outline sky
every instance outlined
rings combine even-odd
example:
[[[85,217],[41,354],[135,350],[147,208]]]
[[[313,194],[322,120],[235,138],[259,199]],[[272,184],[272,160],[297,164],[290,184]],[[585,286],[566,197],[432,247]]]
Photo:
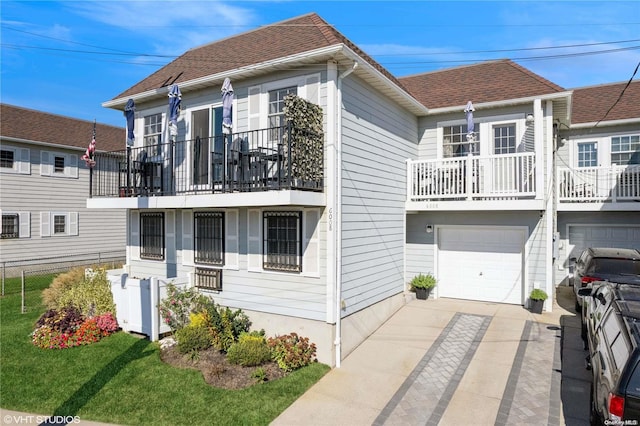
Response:
[[[286,1],[155,1],[13,1],[1,0],[0,5],[0,100],[4,103],[80,119],[125,127],[123,113],[100,106],[162,67],[188,49],[314,11],[396,76],[400,77],[471,64],[488,60],[508,58],[566,89],[640,78],[634,71],[640,62],[640,1],[444,1]]]

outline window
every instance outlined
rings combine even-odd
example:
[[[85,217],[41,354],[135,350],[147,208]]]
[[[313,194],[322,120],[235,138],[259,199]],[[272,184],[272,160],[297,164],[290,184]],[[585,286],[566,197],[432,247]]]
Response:
[[[149,154],[152,155],[160,155],[161,151],[162,135],[162,114],[160,113],[144,117],[144,137],[143,142],[144,146],[152,148]]]
[[[54,215],[53,218],[53,226],[54,234],[66,234],[66,215]]]
[[[214,265],[224,265],[224,214],[221,212],[194,212],[195,248],[195,263]]]
[[[217,269],[195,268],[195,275],[196,287],[211,290],[215,290],[222,291],[222,270]]]
[[[286,124],[284,114],[284,98],[290,94],[297,95],[297,87],[291,87],[269,91],[268,120],[268,127],[275,130],[270,130],[270,141],[278,141],[282,140],[282,131],[281,127]]]
[[[301,212],[264,212],[263,243],[263,268],[266,269],[290,272],[301,272]]]
[[[640,164],[640,135],[631,135],[633,136],[616,137],[612,137],[611,142],[611,163],[614,164],[621,165]]]
[[[578,151],[578,167],[593,167],[597,166],[598,162],[597,157],[597,142],[586,142],[584,143],[578,143],[577,147]]]
[[[509,124],[507,125],[501,125],[493,127],[494,131],[494,154],[510,154],[516,152],[516,124]]]
[[[465,156],[469,154],[478,155],[480,151],[479,148],[479,138],[477,132],[473,132],[475,137],[473,141],[467,140],[467,127],[465,123],[464,125],[445,126],[443,129],[443,154],[445,158]]]
[[[4,150],[4,149],[0,151],[0,167],[13,169],[14,165],[14,155],[15,155],[13,150]]]
[[[54,172],[57,173],[64,173],[65,169],[65,157],[61,156],[55,156],[54,161]]]
[[[2,214],[2,228],[1,239],[10,239],[19,238],[19,214]]]
[[[143,259],[158,260],[164,260],[165,251],[164,242],[164,213],[159,212],[140,213],[140,228],[141,232],[140,239],[140,257]]]

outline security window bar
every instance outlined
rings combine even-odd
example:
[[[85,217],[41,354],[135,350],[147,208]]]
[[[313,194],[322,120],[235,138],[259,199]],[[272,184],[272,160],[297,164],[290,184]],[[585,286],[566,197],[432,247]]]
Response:
[[[57,173],[64,173],[65,167],[65,158],[61,156],[55,156],[54,161],[54,172]]]
[[[142,259],[159,260],[164,260],[165,254],[165,248],[164,244],[165,240],[164,229],[164,213],[160,212],[140,213],[140,228],[141,232],[140,237],[140,256]]]
[[[2,214],[2,230],[1,239],[14,239],[19,237],[19,216],[16,214]]]
[[[281,136],[282,128],[286,123],[284,113],[284,101],[285,97],[291,94],[296,95],[297,93],[297,88],[296,86],[270,91],[269,92],[268,119],[268,123],[270,130],[270,141],[280,141],[282,140]]]
[[[616,137],[612,137],[611,142],[611,164],[624,165],[640,164],[640,135],[630,135],[632,136]]]
[[[479,137],[477,132],[473,132],[474,140],[467,140],[467,125],[444,126],[443,130],[443,156],[446,158],[466,156],[470,154],[477,155],[479,154]]]
[[[511,154],[516,152],[516,135],[515,137],[516,127],[514,123],[509,125],[494,126],[494,154]]]
[[[198,263],[212,265],[224,265],[224,214],[221,212],[195,212],[194,217],[195,241],[195,262]]]
[[[301,217],[301,212],[265,212],[263,218],[264,222],[263,251],[263,268],[267,270],[275,270],[289,272],[299,272],[302,270]]]
[[[66,216],[64,215],[54,215],[53,219],[54,227],[54,234],[65,234],[66,232]]]
[[[13,168],[14,162],[14,151],[8,150],[0,150],[0,167],[5,168]]]
[[[196,268],[195,271],[195,275],[196,287],[203,289],[221,291],[222,289],[222,270],[218,269]]]
[[[162,114],[155,114],[144,117],[144,135],[143,142],[144,146],[150,148],[148,155],[161,155],[162,131]]]
[[[577,147],[578,147],[578,167],[594,167],[598,165],[597,160],[597,142],[587,142],[585,143],[579,143]]]

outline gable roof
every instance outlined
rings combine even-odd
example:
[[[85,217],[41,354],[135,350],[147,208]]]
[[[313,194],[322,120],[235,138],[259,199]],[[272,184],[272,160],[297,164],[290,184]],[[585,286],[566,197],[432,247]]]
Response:
[[[399,79],[406,90],[429,109],[463,106],[470,100],[475,104],[525,98],[563,92],[563,88],[549,81],[508,59],[505,59],[436,71],[405,77]]]
[[[6,104],[0,104],[0,138],[6,138],[24,141],[51,144],[86,149],[91,141],[94,122],[81,120]],[[126,129],[119,127],[96,123],[96,148],[100,151],[111,151],[124,149],[125,145]]]
[[[572,108],[572,124],[597,123],[600,119],[604,122],[608,121],[633,119],[640,120],[640,80],[635,80],[630,83],[625,91],[626,82],[616,83],[577,88],[573,89]],[[623,89],[624,93],[616,105],[616,102],[623,92]],[[612,111],[607,112],[613,106]]]
[[[346,46],[367,62],[375,69],[400,88],[401,84],[393,75],[315,13],[305,15],[262,27],[255,30],[234,36],[189,50],[157,71],[115,97],[112,101],[125,98],[145,92],[206,77],[256,65],[333,46]]]

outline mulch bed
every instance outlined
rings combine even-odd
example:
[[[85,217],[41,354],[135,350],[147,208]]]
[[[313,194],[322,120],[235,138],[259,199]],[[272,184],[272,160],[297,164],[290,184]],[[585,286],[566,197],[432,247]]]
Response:
[[[228,362],[225,354],[216,349],[212,348],[198,352],[198,356],[193,360],[187,355],[180,354],[176,346],[161,349],[161,357],[162,361],[175,367],[182,368],[188,368],[200,370],[203,375],[205,381],[210,385],[218,388],[231,389],[242,389],[253,385],[259,382],[252,375],[257,368],[262,368],[266,374],[266,381],[273,381],[284,377],[288,374],[278,367],[277,363],[270,362],[257,367],[245,367],[233,364]]]

